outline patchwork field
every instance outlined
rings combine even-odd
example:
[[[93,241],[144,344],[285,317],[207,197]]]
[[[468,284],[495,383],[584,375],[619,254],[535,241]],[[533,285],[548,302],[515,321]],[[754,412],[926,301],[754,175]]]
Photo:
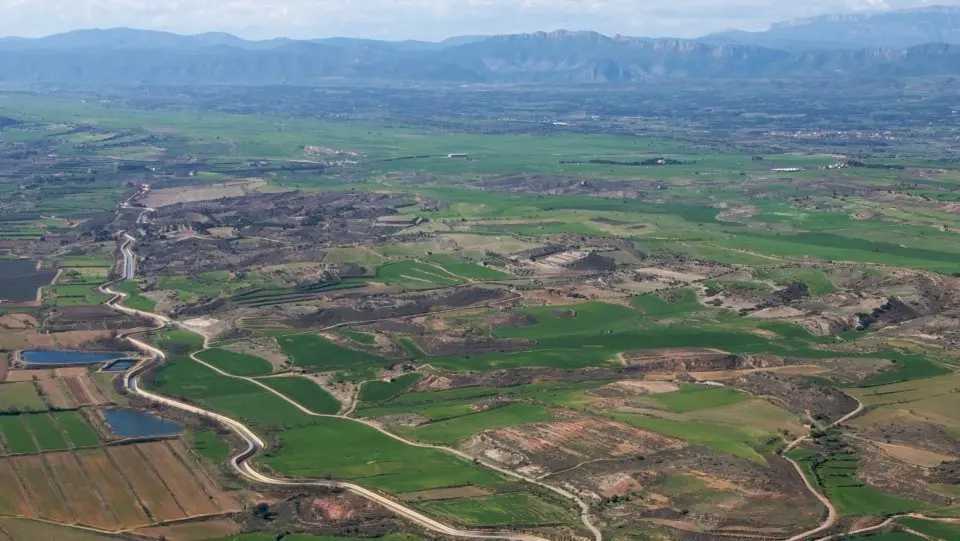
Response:
[[[301,376],[283,377],[264,378],[259,381],[298,403],[314,413],[332,415],[340,411],[341,405],[338,400],[312,380]]]
[[[90,449],[74,452],[60,452],[0,459],[0,476],[8,487],[0,501],[0,514],[11,514],[31,518],[43,518],[67,524],[79,524],[110,531],[140,527],[160,521],[182,518],[186,516],[214,514],[238,510],[240,506],[235,498],[218,487],[179,442],[155,442],[102,449]]]
[[[96,431],[80,413],[73,411],[0,416],[0,437],[8,454],[18,454],[86,447],[98,445],[101,441]]]
[[[136,237],[137,277],[118,284],[128,307],[162,314],[176,323],[140,334],[168,355],[140,376],[142,387],[237,419],[267,442],[251,465],[278,478],[347,480],[382,492],[447,524],[564,539],[591,537],[581,522],[580,502],[493,469],[490,464],[576,494],[605,540],[789,539],[824,523],[823,494],[842,517],[827,534],[839,537],[893,515],[917,511],[938,519],[957,515],[960,269],[956,138],[943,105],[957,102],[952,86],[890,76],[881,83],[681,80],[644,87],[466,86],[320,89],[203,86],[132,93],[118,86],[105,97],[86,87],[48,93],[0,93],[0,279],[0,355],[10,360],[23,348],[96,349],[149,322],[118,319],[96,287],[117,274],[121,232]],[[105,375],[81,369],[18,370],[14,364],[0,376],[0,513],[167,539],[309,540],[357,539],[404,541],[405,522],[356,495],[252,487],[240,505],[228,459],[246,446],[207,419],[181,419],[185,438],[122,444],[101,425],[102,406],[127,402]],[[951,539],[952,522],[902,517],[864,539]],[[67,534],[28,522],[0,521],[0,541]],[[798,437],[805,441],[792,451],[815,491],[781,454]],[[583,36],[548,36],[558,44]]]
[[[33,382],[25,382],[7,383],[0,384],[0,411],[13,412],[45,411],[47,406]]]

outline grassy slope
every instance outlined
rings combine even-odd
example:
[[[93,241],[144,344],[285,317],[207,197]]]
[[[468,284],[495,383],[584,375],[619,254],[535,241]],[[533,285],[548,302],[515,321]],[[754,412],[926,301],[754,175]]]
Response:
[[[296,376],[294,377],[283,377],[265,378],[258,380],[313,412],[323,414],[337,414],[342,406],[337,399],[313,381],[305,377]]]
[[[268,375],[273,372],[273,366],[266,360],[256,356],[247,354],[239,353],[224,349],[214,348],[197,353],[197,357],[223,371],[233,375],[250,377]]]

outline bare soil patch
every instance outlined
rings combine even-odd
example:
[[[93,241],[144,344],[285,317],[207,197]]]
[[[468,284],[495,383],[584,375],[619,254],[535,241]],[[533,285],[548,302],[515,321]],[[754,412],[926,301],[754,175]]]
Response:
[[[617,382],[611,385],[630,391],[636,391],[642,394],[660,394],[672,392],[679,390],[679,386],[671,382],[646,381],[638,380],[630,380]]]
[[[700,274],[689,272],[683,272],[669,269],[653,267],[645,267],[636,270],[635,272],[640,274],[651,275],[687,283],[691,283],[705,279],[707,276]]]
[[[545,471],[556,471],[571,467],[588,460],[618,458],[645,455],[684,447],[683,442],[657,434],[610,421],[572,416],[566,420],[528,425],[521,428],[508,428],[487,432],[485,436],[507,451],[524,455],[529,462],[538,466]]]
[[[773,372],[788,375],[815,375],[825,373],[828,369],[815,365],[794,365],[790,366],[785,366],[736,370],[720,371],[690,372],[690,376],[699,381],[721,381],[728,380],[760,372]]]
[[[82,376],[65,378],[64,380],[70,392],[77,402],[82,405],[91,405],[96,403],[86,387],[81,380]]]
[[[734,379],[731,385],[760,397],[773,397],[777,403],[791,412],[800,415],[812,415],[815,419],[827,422],[834,421],[855,410],[858,404],[856,400],[839,390],[824,386],[802,377],[764,372],[758,372]]]
[[[126,482],[110,461],[104,450],[98,449],[79,453],[82,464],[91,482],[96,488],[117,519],[121,527],[129,528],[147,525],[150,521],[144,512],[137,497],[128,487]]]
[[[176,440],[169,440],[165,443],[170,449],[182,462],[188,466],[194,478],[202,487],[204,492],[211,497],[219,512],[230,512],[240,510],[241,506],[234,495],[222,489],[204,469],[192,454],[185,447],[182,440],[178,439]]]
[[[958,457],[940,454],[904,445],[874,442],[879,447],[884,450],[887,454],[901,461],[918,466],[932,468],[940,465],[941,463],[955,461]]]
[[[38,327],[38,321],[33,315],[27,314],[7,314],[0,316],[0,327],[12,330],[18,330],[34,328]]]
[[[12,382],[50,379],[60,377],[69,377],[85,375],[87,373],[87,369],[83,367],[67,367],[55,369],[42,369],[12,370],[7,373],[7,380]]]
[[[40,380],[39,385],[40,389],[46,400],[53,409],[70,409],[76,407],[77,403],[71,394],[67,392],[62,379],[52,379]]]
[[[57,348],[62,348],[66,349],[75,348],[84,344],[106,338],[109,334],[104,331],[70,331],[45,334],[39,332],[35,329],[30,328],[19,330],[3,330],[0,334],[0,349],[9,350],[14,350],[38,348],[44,349]]]
[[[163,483],[160,476],[150,467],[144,466],[150,464],[141,453],[137,450],[136,446],[127,445],[108,448],[108,452],[114,462],[119,468],[123,476],[130,484],[150,513],[156,520],[163,521],[182,519],[186,516],[168,489]]]
[[[9,459],[0,459],[0,485],[3,489],[0,493],[0,514],[7,515],[17,515],[31,517],[36,516],[36,512],[31,501],[31,497],[17,475],[12,463]]]
[[[800,317],[804,316],[806,313],[793,307],[783,306],[764,309],[751,313],[748,317],[759,319],[782,319]]]
[[[158,208],[178,204],[212,200],[229,197],[238,197],[257,192],[268,184],[264,179],[251,179],[247,180],[227,182],[200,187],[189,187],[167,188],[152,190],[140,202],[151,208]]]
[[[114,529],[117,523],[113,516],[100,500],[98,494],[91,492],[87,478],[82,469],[74,453],[64,452],[62,453],[51,453],[44,456],[58,482],[69,505],[76,515],[78,521],[82,524],[108,530]]]
[[[66,504],[66,500],[58,488],[48,476],[42,456],[37,455],[13,457],[9,459],[11,463],[18,472],[20,478],[39,506],[38,516],[62,523],[73,523],[75,519],[74,514]]]
[[[184,465],[164,442],[155,442],[138,445],[139,449],[155,469],[162,473],[165,484],[169,487],[175,498],[188,516],[203,515],[214,513],[218,510],[212,499],[196,481],[193,474]]]

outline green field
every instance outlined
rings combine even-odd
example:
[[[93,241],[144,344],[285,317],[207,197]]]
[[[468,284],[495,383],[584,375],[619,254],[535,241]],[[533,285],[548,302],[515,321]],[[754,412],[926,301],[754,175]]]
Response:
[[[229,374],[246,377],[263,376],[273,373],[273,367],[269,361],[256,356],[219,348],[214,348],[199,352],[195,355],[203,361]]]
[[[313,381],[305,377],[299,376],[292,377],[282,377],[264,378],[259,381],[315,413],[333,415],[340,411],[341,405],[337,399]]]
[[[314,418],[298,410],[281,398],[251,382],[223,376],[183,355],[170,358],[167,365],[157,374],[153,386],[156,390],[169,396],[182,398],[221,413],[238,418],[252,424],[256,428],[268,430],[281,430],[285,428],[308,425],[316,422]]]
[[[481,415],[477,419],[481,424],[485,420],[492,422],[510,422],[509,416],[502,418],[503,412],[490,411],[482,412],[482,404],[494,398],[517,400],[536,400],[559,404],[571,394],[581,393],[586,390],[601,386],[603,382],[587,382],[566,384],[554,382],[541,383],[503,388],[475,387],[438,391],[401,394],[389,400],[373,403],[362,403],[357,412],[357,417],[374,417],[413,413],[422,415],[434,421],[441,421],[461,417],[469,424],[471,415]],[[529,404],[513,404],[520,407],[518,411],[523,412],[518,418],[540,416],[539,410],[528,410]],[[456,430],[456,423],[450,423],[451,430]]]
[[[449,255],[443,254],[432,254],[426,258],[426,261],[433,264],[441,267],[449,273],[464,279],[475,281],[500,280],[513,278],[512,276],[502,271],[492,268],[464,261]]]
[[[385,363],[384,359],[372,354],[355,349],[347,348],[331,342],[313,334],[301,334],[297,335],[277,337],[277,340],[284,354],[291,358],[296,366],[317,371],[327,371],[352,370],[364,365],[373,366]]]
[[[110,286],[113,290],[122,292],[129,295],[124,299],[123,304],[129,308],[146,312],[155,312],[157,302],[141,294],[139,282],[135,281],[126,281]]]
[[[426,358],[426,354],[417,346],[411,338],[405,337],[398,339],[397,343],[409,354],[412,359],[419,360]]]
[[[921,511],[931,508],[929,504],[885,493],[868,485],[858,478],[857,456],[849,453],[835,453],[828,456],[811,453],[802,449],[793,451],[790,456],[801,464],[808,473],[812,473],[816,481],[836,507],[839,514],[843,516],[872,515],[886,515]]]
[[[63,450],[69,448],[68,444],[63,435],[54,422],[52,417],[46,414],[23,415],[23,420],[33,435],[41,451],[50,451]]]
[[[441,516],[468,526],[505,526],[516,527],[566,524],[570,522],[571,511],[530,494],[515,493],[513,494],[503,494],[482,498],[445,500],[422,503],[420,507],[434,515]]]
[[[903,531],[891,531],[879,533],[863,535],[849,538],[860,541],[928,541],[923,537],[919,536]]]
[[[412,290],[434,289],[465,284],[468,280],[453,274],[438,265],[431,264],[414,261],[401,261],[393,263],[389,263],[378,268],[374,279],[387,285]]]
[[[688,289],[681,289],[667,292],[659,295],[651,294],[634,296],[631,300],[631,304],[645,315],[649,317],[671,317],[700,311],[707,309],[699,301],[695,291]]]
[[[394,493],[412,492],[452,486],[470,485],[487,486],[501,482],[500,477],[492,472],[442,451],[415,447],[399,442],[371,428],[353,421],[337,418],[317,418],[315,426],[285,430],[279,434],[281,445],[280,449],[256,460],[282,475],[301,478],[327,478],[351,480],[360,484]]]
[[[342,328],[338,332],[342,335],[360,344],[371,346],[376,343],[376,339],[374,335],[370,333],[357,331],[352,329]]]
[[[90,424],[85,420],[79,412],[73,411],[59,412],[53,413],[54,418],[61,430],[74,447],[91,447],[100,444],[100,437]]]
[[[57,259],[57,263],[63,268],[74,267],[81,268],[94,267],[111,268],[115,266],[115,261],[107,258],[87,257],[63,257]]]
[[[422,375],[417,373],[412,373],[399,376],[389,381],[383,381],[379,380],[364,382],[359,398],[362,403],[372,403],[386,401],[405,391],[422,378]]]
[[[146,289],[161,291],[178,321],[209,310],[233,331],[215,339],[257,342],[250,350],[207,349],[203,337],[175,326],[141,334],[169,355],[141,377],[145,388],[238,419],[268,442],[254,466],[286,479],[347,480],[396,497],[451,525],[555,536],[583,535],[573,503],[430,445],[484,452],[485,432],[556,432],[573,459],[537,439],[520,442],[523,471],[555,472],[575,465],[600,498],[588,502],[605,539],[738,536],[735,525],[771,528],[761,535],[785,536],[822,519],[822,507],[763,480],[791,468],[775,455],[793,438],[808,435],[820,405],[797,408],[796,390],[820,383],[804,400],[846,392],[869,406],[862,416],[791,452],[809,478],[834,503],[847,526],[906,512],[957,514],[958,510],[870,486],[866,459],[843,439],[908,432],[920,426],[949,440],[960,434],[955,412],[957,359],[942,324],[959,305],[949,276],[960,276],[960,180],[950,85],[906,77],[838,90],[819,81],[668,81],[646,89],[474,85],[402,90],[393,87],[184,89],[129,93],[114,87],[106,98],[90,87],[71,97],[0,91],[0,141],[6,165],[0,183],[0,238],[9,239],[0,257],[64,270],[57,284],[42,287],[42,308],[0,305],[5,316],[2,328],[15,343],[36,332],[67,347],[88,347],[57,334],[81,326],[71,319],[108,299],[95,286],[117,273],[116,236],[134,214],[114,208],[144,181],[188,192],[228,180],[263,178],[262,192],[158,211],[138,242],[146,258],[141,280],[117,283],[131,309],[157,310]],[[102,445],[89,409],[51,413],[32,382],[0,384],[0,453],[31,453]],[[793,385],[771,386],[768,397],[739,392],[737,380],[707,386],[683,371],[753,368],[770,367]],[[959,539],[956,526],[901,516],[869,540],[920,541],[906,526],[935,539]],[[271,525],[242,519],[243,541],[348,541],[353,538],[296,534],[286,515]],[[194,452],[223,467],[236,441],[221,428],[186,433]],[[667,451],[630,451],[640,434],[595,452],[591,443],[636,429],[672,439]],[[360,383],[355,419],[340,417],[341,402],[311,379],[319,373],[340,397]],[[319,164],[314,144],[344,150],[353,158],[342,168]],[[327,524],[318,532],[390,532],[376,524]],[[592,254],[575,264],[549,265],[541,257],[566,251]],[[672,348],[723,355],[678,366]],[[898,315],[885,298],[911,304],[906,325],[868,314]],[[382,228],[377,222],[386,215],[423,218],[414,227]],[[956,497],[956,489],[928,470],[930,490]],[[197,238],[158,233],[193,222]],[[640,384],[662,378],[679,387],[671,393]],[[798,309],[803,315],[752,314],[766,308]],[[895,88],[870,105],[860,95]],[[382,541],[417,541],[418,537],[396,533]],[[543,482],[564,486],[564,476],[547,476]],[[897,135],[860,138],[853,132]]]
[[[544,406],[525,404],[510,404],[483,411],[475,412],[450,419],[431,423],[404,431],[406,434],[417,440],[451,446],[455,446],[462,440],[485,430],[514,426],[530,423],[550,421],[552,417]]]
[[[226,441],[213,430],[206,430],[192,433],[190,439],[191,446],[196,453],[214,463],[222,463],[228,458],[230,451],[230,446]]]
[[[28,453],[32,453],[37,451],[37,446],[31,434],[22,419],[22,415],[2,415],[0,418],[0,437],[2,437],[4,446],[8,452],[13,454]]]
[[[780,285],[789,285],[793,283],[802,283],[806,285],[810,293],[814,295],[821,295],[836,292],[837,288],[827,277],[822,270],[814,268],[785,268],[781,269],[764,269],[754,273],[758,279],[772,281]]]
[[[705,409],[714,408],[735,404],[748,399],[746,395],[734,389],[722,387],[711,387],[699,385],[683,384],[680,390],[675,392],[656,395],[647,401],[675,413],[683,413]]]
[[[713,449],[719,452],[739,457],[764,465],[766,461],[758,449],[763,447],[764,441],[771,436],[768,432],[751,428],[747,426],[741,426],[690,420],[673,420],[638,414],[617,413],[610,416],[615,420]]]
[[[19,412],[44,411],[48,409],[43,399],[39,394],[36,387],[33,382],[14,382],[10,383],[0,383],[0,412]]]
[[[952,524],[910,517],[897,518],[897,523],[901,524],[911,529],[926,535],[945,541],[960,541],[960,524]]]
[[[97,284],[84,284],[82,285],[60,285],[48,286],[43,288],[43,301],[45,305],[53,307],[79,306],[98,305],[102,304],[111,298],[107,295],[96,291]]]
[[[153,335],[152,342],[159,348],[169,353],[173,352],[184,353],[196,351],[203,349],[204,345],[204,340],[202,336],[196,333],[176,328],[166,328]]]
[[[581,304],[524,309],[523,313],[535,318],[536,323],[515,327],[502,327],[495,330],[496,336],[506,338],[523,338],[533,340],[562,336],[620,331],[634,328],[640,314],[636,311],[624,306],[595,302]]]
[[[929,378],[949,374],[950,370],[932,362],[923,355],[910,355],[894,352],[885,352],[883,356],[897,363],[896,369],[869,378],[856,383],[855,387],[875,387],[912,380]]]

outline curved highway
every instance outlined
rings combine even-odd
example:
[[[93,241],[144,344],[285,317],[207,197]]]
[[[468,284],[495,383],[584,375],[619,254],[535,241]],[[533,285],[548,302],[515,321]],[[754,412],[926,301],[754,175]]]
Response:
[[[249,459],[265,449],[265,443],[256,433],[235,419],[142,389],[139,384],[140,373],[154,362],[165,359],[164,351],[133,337],[131,333],[121,336],[137,348],[153,356],[153,361],[144,362],[123,376],[124,388],[129,392],[145,399],[213,420],[230,429],[246,442],[248,448],[231,458],[231,465],[238,474],[251,481],[271,486],[340,488],[366,498],[425,528],[441,534],[459,538],[516,541],[551,541],[546,538],[530,534],[506,532],[464,530],[442,523],[379,493],[355,484],[336,481],[298,481],[274,478],[257,471],[249,463]],[[161,315],[128,308],[120,303],[128,294],[110,289],[113,281],[99,287],[102,292],[113,297],[105,304],[120,312],[147,318],[157,323],[155,330],[175,322]],[[125,234],[125,241],[121,248],[125,281],[134,278],[136,269],[132,246],[136,242],[132,236]],[[596,541],[602,541],[602,534],[589,520],[588,515],[583,514],[585,523],[594,535]],[[561,489],[540,483],[535,483],[566,496],[572,496]],[[575,497],[584,513],[589,512],[585,503]],[[379,430],[406,443],[412,443],[375,427]],[[518,477],[515,473],[498,469],[496,470]],[[301,405],[294,403],[298,407],[305,410]],[[448,452],[453,450],[440,448]]]

